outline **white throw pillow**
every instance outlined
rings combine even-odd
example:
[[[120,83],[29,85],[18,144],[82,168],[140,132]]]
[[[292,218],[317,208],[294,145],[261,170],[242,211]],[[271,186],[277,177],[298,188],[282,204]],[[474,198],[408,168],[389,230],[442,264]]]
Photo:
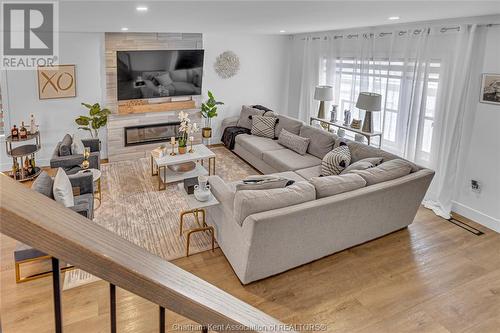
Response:
[[[78,154],[78,155],[82,155],[84,151],[84,147],[85,148],[81,139],[75,135],[73,135],[73,137],[71,147],[71,151],[73,155]]]
[[[68,176],[62,168],[58,168],[57,174],[54,179],[53,191],[53,195],[56,202],[62,203],[65,207],[74,207],[74,200],[72,186]]]

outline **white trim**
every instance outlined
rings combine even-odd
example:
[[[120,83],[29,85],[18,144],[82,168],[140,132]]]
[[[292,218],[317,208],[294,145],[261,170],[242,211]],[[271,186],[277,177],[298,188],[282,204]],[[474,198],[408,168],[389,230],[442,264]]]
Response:
[[[496,232],[500,233],[500,220],[488,215],[478,211],[463,204],[453,201],[452,204],[452,211],[463,216],[472,220]]]

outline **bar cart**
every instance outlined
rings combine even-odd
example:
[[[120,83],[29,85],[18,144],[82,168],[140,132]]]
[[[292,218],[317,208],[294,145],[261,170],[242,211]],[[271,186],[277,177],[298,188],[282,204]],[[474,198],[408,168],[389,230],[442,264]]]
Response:
[[[14,179],[22,182],[34,179],[40,174],[41,170],[39,167],[35,166],[35,155],[41,148],[39,131],[35,133],[29,133],[26,138],[14,138],[11,136],[6,137],[6,151],[8,156],[12,157],[13,161],[12,171],[10,172],[10,176]],[[24,143],[20,145],[13,145],[17,143]]]

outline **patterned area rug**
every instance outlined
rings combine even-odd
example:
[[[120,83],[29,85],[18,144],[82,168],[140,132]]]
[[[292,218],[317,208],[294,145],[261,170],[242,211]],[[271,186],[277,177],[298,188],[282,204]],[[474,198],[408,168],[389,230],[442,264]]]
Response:
[[[181,211],[188,209],[185,200],[176,183],[168,184],[166,190],[158,192],[158,176],[151,176],[150,162],[149,157],[137,160],[102,164],[101,168],[102,204],[96,210],[93,222],[98,224],[154,254],[159,256],[169,261],[185,256],[185,235],[179,236],[179,216]],[[227,181],[235,181],[257,173],[254,169],[224,147],[214,147],[210,149],[216,154],[216,174]],[[66,290],[100,280],[99,279],[79,269],[75,269],[64,274],[63,290]],[[211,242],[209,234],[197,233],[191,236],[190,255],[211,249]],[[185,224],[192,223],[196,223],[191,220]]]

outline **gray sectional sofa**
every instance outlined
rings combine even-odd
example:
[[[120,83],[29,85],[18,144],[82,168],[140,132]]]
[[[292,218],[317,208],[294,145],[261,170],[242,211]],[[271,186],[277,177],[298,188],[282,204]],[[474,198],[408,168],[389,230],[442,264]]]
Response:
[[[208,223],[216,227],[217,241],[241,282],[245,284],[274,275],[323,257],[401,229],[411,224],[434,175],[433,171],[408,162],[409,168],[404,176],[368,185],[365,181],[353,190],[329,196],[324,194],[329,185],[327,177],[320,178],[322,157],[339,144],[340,139],[335,135],[285,116],[279,115],[276,137],[282,128],[311,140],[306,155],[300,155],[280,145],[276,140],[244,134],[236,136],[234,152],[264,174],[274,174],[296,181],[293,185],[281,189],[236,191],[236,183],[226,183],[217,176],[210,177],[211,189],[221,204],[208,209]],[[393,166],[399,157],[379,149],[347,140],[353,163],[365,158],[380,157]],[[237,125],[239,117],[223,120],[223,127]],[[355,177],[343,177],[348,180]]]

